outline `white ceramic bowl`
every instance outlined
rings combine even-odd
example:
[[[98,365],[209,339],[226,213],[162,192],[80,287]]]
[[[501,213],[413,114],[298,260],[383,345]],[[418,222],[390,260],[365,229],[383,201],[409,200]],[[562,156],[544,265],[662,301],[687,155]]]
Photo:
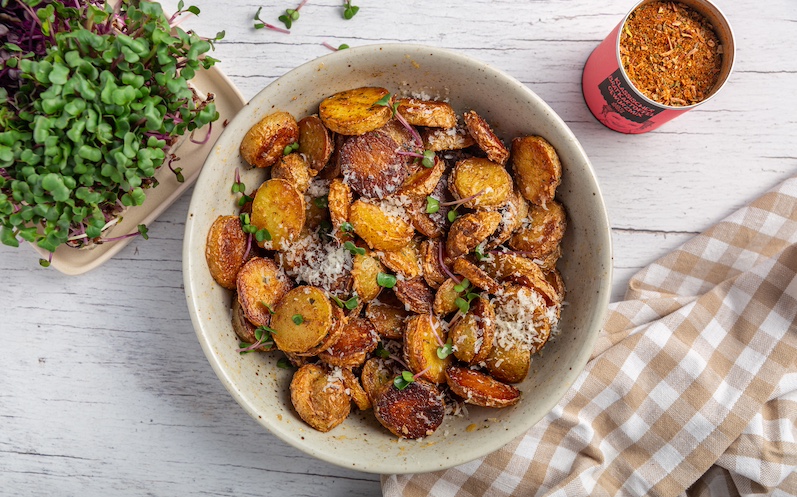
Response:
[[[373,473],[411,473],[444,469],[486,455],[524,433],[554,407],[582,370],[591,353],[609,301],[612,263],[610,229],[596,176],[580,144],[565,123],[533,91],[505,73],[467,56],[438,48],[414,45],[393,44],[358,47],[332,53],[296,68],[265,88],[230,121],[208,158],[196,184],[188,215],[184,245],[184,276],[187,301],[199,341],[214,371],[238,403],[258,422],[286,442],[311,455],[338,465]],[[524,396],[518,405],[501,410],[469,406],[468,418],[448,417],[434,435],[420,441],[398,440],[378,423],[370,410],[362,414],[354,409],[348,420],[328,433],[318,432],[306,425],[294,412],[289,397],[290,372],[276,367],[278,354],[237,354],[237,340],[230,323],[231,292],[219,287],[210,276],[204,254],[205,238],[213,220],[219,215],[235,214],[235,197],[230,190],[237,166],[248,189],[263,181],[264,171],[247,169],[237,150],[244,133],[255,123],[274,110],[286,110],[298,118],[316,112],[321,100],[338,91],[364,86],[382,86],[394,92],[421,92],[449,101],[459,113],[472,108],[485,118],[505,141],[520,135],[538,134],[546,138],[557,150],[563,166],[563,181],[557,192],[570,217],[559,267],[567,287],[567,305],[563,309],[558,338],[546,345],[543,356],[534,356],[529,377],[519,386]]]

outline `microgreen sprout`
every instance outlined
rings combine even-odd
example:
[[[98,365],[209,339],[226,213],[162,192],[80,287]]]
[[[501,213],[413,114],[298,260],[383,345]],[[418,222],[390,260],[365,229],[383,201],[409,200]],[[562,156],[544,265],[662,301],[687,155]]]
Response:
[[[430,196],[427,196],[427,201],[426,208],[425,212],[429,214],[436,213],[439,211],[440,206],[440,202],[436,199]]]
[[[364,248],[356,246],[353,242],[349,241],[346,241],[343,245],[343,247],[347,250],[353,255],[365,255],[366,252]]]
[[[292,23],[298,20],[300,16],[299,11],[305,4],[308,0],[304,0],[294,9],[286,9],[285,13],[277,18],[287,27],[285,28],[290,29],[292,25]]]
[[[285,357],[281,357],[277,362],[277,367],[281,369],[294,369],[294,367],[289,360]]]
[[[441,202],[437,201],[437,208],[434,212],[438,211],[440,206],[453,206],[453,209],[449,210],[447,214],[447,218],[452,224],[459,216],[457,210],[460,206],[476,198],[484,193],[484,190],[480,190],[480,191],[472,195],[458,200],[447,202]],[[427,213],[430,205],[429,200],[432,197],[427,197]]]
[[[447,212],[447,217],[448,221],[452,223],[456,220],[459,215],[456,209],[456,208],[449,210],[448,214]]]
[[[322,43],[322,45],[332,51],[337,51],[346,49],[350,48],[349,45],[345,44],[346,43],[341,44],[337,47],[335,47],[327,42],[326,41]]]
[[[237,352],[244,354],[252,351],[264,346],[270,349],[274,344],[272,335],[277,333],[275,330],[266,326],[260,326],[255,329],[254,334],[256,341],[251,344],[241,343]]]
[[[438,262],[443,270],[451,279],[457,283],[461,283],[461,279],[451,271],[445,263],[444,258],[443,247],[443,243],[438,243]]]
[[[381,358],[386,359],[390,357],[390,352],[386,349],[384,347],[383,343],[380,341],[377,346],[377,347],[374,352],[374,355]]]
[[[259,21],[254,23],[254,29],[261,29],[266,28],[275,31],[287,34],[291,34],[289,30],[275,26],[264,21],[259,17],[263,7],[259,7],[254,17],[254,21]]]
[[[294,151],[298,150],[299,146],[299,142],[295,142],[288,145],[284,148],[283,153],[284,155],[288,155]]]
[[[301,314],[296,314],[292,316],[292,320],[295,325],[300,325],[304,322],[304,318],[303,317]]]
[[[324,209],[328,208],[328,196],[324,195],[324,196],[314,198],[312,202],[317,208]]]
[[[272,237],[270,233],[267,229],[263,228],[258,230],[255,233],[255,237],[257,241],[261,243],[265,241],[271,241]]]
[[[484,254],[484,248],[485,242],[481,242],[475,247],[474,252],[478,261],[481,261],[489,258],[490,256]]]
[[[353,226],[348,222],[343,222],[340,227],[341,230],[345,232],[352,232],[353,230]]]
[[[466,278],[464,278],[460,283],[454,286],[454,290],[457,292],[463,292],[468,289],[470,285],[470,281]]]
[[[340,307],[349,310],[351,310],[358,306],[358,297],[356,294],[348,300],[344,301],[337,297],[333,295],[331,297],[334,302]]]
[[[423,141],[416,129],[408,123],[404,117],[398,112],[398,102],[393,102],[393,95],[389,93],[376,102],[375,105],[386,106],[391,107],[392,115],[411,133],[417,147],[421,151],[414,155],[408,152],[399,152],[407,155],[411,155],[423,158],[427,157],[426,152],[432,152],[423,149]],[[435,157],[433,151],[431,157]]]
[[[438,357],[442,360],[446,359],[447,357],[453,353],[453,346],[452,339],[449,338],[444,345],[438,347],[436,352]]]
[[[464,293],[465,295],[455,298],[455,304],[461,313],[466,314],[470,309],[470,304],[472,300],[479,297],[478,293],[473,292],[474,288],[466,278],[461,283],[455,286],[454,290],[460,293]]]
[[[394,287],[397,281],[396,275],[387,274],[389,273],[379,272],[376,279],[378,285],[381,287],[390,289]]]
[[[264,301],[259,302],[268,310],[271,315],[275,314],[275,309],[274,311],[273,306],[270,305]]]
[[[413,375],[412,372],[405,370],[400,373],[393,381],[394,386],[399,390],[403,390],[429,370],[431,366],[430,366],[425,369],[417,374]]]
[[[357,13],[359,11],[359,7],[351,5],[351,0],[344,0],[344,8],[343,15],[344,19],[349,20],[353,18]]]

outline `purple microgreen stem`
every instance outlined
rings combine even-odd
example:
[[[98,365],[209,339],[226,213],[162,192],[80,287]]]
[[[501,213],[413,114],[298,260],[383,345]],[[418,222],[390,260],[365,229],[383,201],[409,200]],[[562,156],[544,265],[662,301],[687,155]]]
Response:
[[[438,246],[438,261],[441,267],[448,276],[458,284],[460,284],[462,280],[450,270],[447,266],[444,261],[443,246],[441,242]]]
[[[463,204],[468,202],[476,198],[484,193],[484,190],[480,190],[480,191],[472,195],[458,200],[447,202],[440,202],[439,205],[442,206],[453,206],[458,207]]]

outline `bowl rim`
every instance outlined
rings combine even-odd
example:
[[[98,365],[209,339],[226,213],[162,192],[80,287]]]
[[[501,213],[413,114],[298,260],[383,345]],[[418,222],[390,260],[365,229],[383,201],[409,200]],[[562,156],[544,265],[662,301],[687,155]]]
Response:
[[[359,46],[328,54],[310,60],[287,72],[259,91],[246,105],[257,105],[268,91],[283,79],[311,70],[315,71],[319,64],[333,64],[340,59],[345,60],[353,54],[378,51],[384,54],[401,54],[427,52],[431,55],[441,55],[451,60],[468,65],[477,65],[484,71],[516,87],[528,100],[532,100],[547,112],[557,132],[563,133],[576,149],[595,190],[600,211],[598,220],[602,225],[603,238],[600,242],[605,258],[602,262],[605,267],[605,280],[600,283],[591,322],[598,323],[583,343],[571,370],[553,389],[556,401],[551,405],[551,409],[561,400],[585,368],[593,350],[607,313],[610,299],[613,268],[613,250],[610,224],[605,203],[595,171],[583,148],[569,127],[553,109],[530,88],[506,72],[478,59],[453,50],[420,44],[390,43],[378,43]],[[193,299],[200,293],[191,277],[194,264],[200,264],[205,261],[192,261],[191,250],[196,243],[204,243],[204,239],[198,231],[193,213],[203,200],[193,192],[186,220],[183,248],[183,272],[186,300],[194,329],[204,353],[216,375],[238,404],[258,423],[280,439],[298,450],[329,463],[342,467],[370,473],[405,474],[443,470],[472,461],[499,449],[526,432],[549,412],[544,413],[532,422],[519,423],[502,433],[500,444],[475,456],[469,453],[456,454],[431,468],[421,467],[410,458],[388,464],[373,461],[355,462],[343,459],[338,453],[317,448],[309,443],[302,444],[293,433],[296,429],[289,429],[258,414],[253,405],[230,378],[209,343],[201,336],[206,324],[199,318],[198,302]],[[205,176],[209,175],[209,168],[203,167],[196,185],[201,185]],[[230,132],[232,126],[227,126],[217,142],[224,142],[224,133]],[[208,161],[212,160],[214,154],[208,155]],[[232,124],[239,114],[230,119]]]

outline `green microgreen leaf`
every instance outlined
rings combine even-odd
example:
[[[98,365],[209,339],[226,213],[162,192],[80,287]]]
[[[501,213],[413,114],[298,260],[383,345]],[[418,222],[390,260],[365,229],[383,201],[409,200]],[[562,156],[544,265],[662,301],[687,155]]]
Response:
[[[349,241],[346,241],[343,245],[343,247],[347,250],[353,255],[365,255],[366,252],[364,248],[356,246],[353,242]]]
[[[289,360],[285,357],[281,357],[277,362],[277,367],[281,369],[294,369],[294,367]]]
[[[435,157],[435,153],[430,150],[424,150],[423,154],[422,165],[427,168],[432,168],[434,165]]]
[[[448,221],[453,223],[457,218],[458,217],[458,213],[456,209],[452,209],[448,211],[447,217]]]
[[[390,357],[390,352],[386,349],[385,349],[383,344],[380,340],[377,347],[374,352],[374,355],[381,358],[386,359]]]
[[[452,339],[450,337],[444,345],[437,348],[437,356],[442,360],[446,359],[450,355],[453,353],[453,346]]]
[[[138,232],[142,237],[143,239],[147,240],[149,239],[147,226],[143,224],[139,224],[137,227]]]
[[[438,200],[430,196],[426,196],[427,200],[426,208],[425,212],[430,214],[438,212],[440,207],[439,202]]]
[[[324,195],[324,196],[314,198],[312,202],[317,208],[324,209],[328,208],[328,196]]]
[[[455,300],[455,303],[459,310],[464,314],[465,314],[469,311],[470,307],[470,302],[461,297],[457,297]]]
[[[394,380],[394,385],[398,390],[402,390],[406,388],[415,381],[414,375],[409,371],[404,370]]]
[[[299,146],[298,142],[294,142],[294,143],[287,145],[283,150],[283,155],[287,155],[286,156],[295,151],[298,150]]]
[[[478,261],[481,261],[489,258],[489,255],[485,255],[484,252],[484,248],[485,242],[482,242],[476,246],[474,250],[474,254],[476,255]]]
[[[343,43],[338,46],[338,50],[342,50],[350,48],[348,44]]]
[[[255,237],[258,242],[270,241],[272,240],[272,236],[268,230],[264,228],[260,229],[255,232]]]
[[[359,7],[351,5],[351,0],[346,0],[344,3],[344,8],[343,15],[344,19],[349,20],[353,18],[357,13],[359,11]]]
[[[304,318],[303,317],[301,314],[296,314],[292,316],[292,320],[295,325],[300,325],[304,322]]]
[[[392,95],[390,92],[383,97],[377,101],[376,101],[374,105],[385,106],[389,106],[391,101]]]
[[[345,232],[352,232],[353,230],[353,226],[348,222],[344,222],[343,224],[342,222],[340,229]]]
[[[390,289],[394,287],[397,281],[396,276],[388,273],[379,272],[377,276],[377,284],[382,287]]]
[[[358,296],[356,295],[345,301],[344,301],[337,297],[333,295],[331,295],[332,300],[340,307],[350,310],[354,309],[358,304]]]
[[[454,286],[454,290],[457,292],[463,292],[469,288],[470,284],[469,280],[465,277],[460,283]]]

